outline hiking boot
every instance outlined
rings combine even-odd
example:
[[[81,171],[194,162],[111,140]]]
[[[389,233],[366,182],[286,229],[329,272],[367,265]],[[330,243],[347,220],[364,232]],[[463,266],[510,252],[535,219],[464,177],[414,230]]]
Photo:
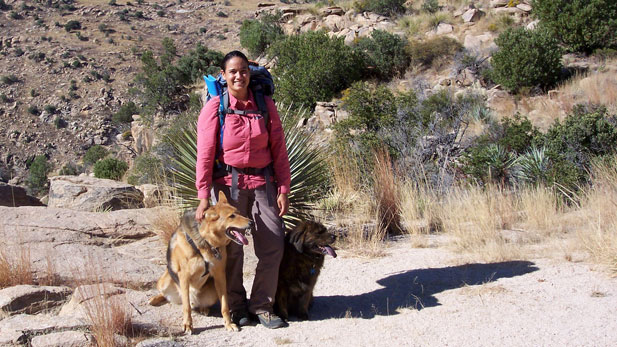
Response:
[[[268,312],[263,312],[258,314],[257,315],[260,323],[265,327],[271,329],[275,329],[288,326],[288,323],[278,316],[276,314]]]
[[[231,318],[233,323],[240,327],[249,325],[251,322],[247,311],[245,310],[237,310],[239,311],[235,311],[231,312]]]

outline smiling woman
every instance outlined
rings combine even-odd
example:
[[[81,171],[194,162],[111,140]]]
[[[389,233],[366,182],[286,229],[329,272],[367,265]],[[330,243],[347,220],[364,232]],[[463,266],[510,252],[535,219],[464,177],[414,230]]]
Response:
[[[251,76],[248,59],[242,52],[232,51],[223,58],[221,73],[227,84],[227,90],[206,103],[200,114],[197,127],[196,186],[200,203],[196,211],[195,219],[201,221],[210,204],[210,189],[214,190],[216,194],[223,193],[238,211],[255,222],[255,228],[253,236],[255,251],[259,259],[249,302],[243,284],[243,268],[244,254],[242,246],[234,243],[227,246],[227,264],[226,268],[229,304],[234,322],[240,326],[250,324],[248,312],[258,316],[260,323],[269,328],[279,328],[288,324],[272,313],[280,262],[283,254],[284,226],[281,218],[288,212],[291,177],[289,161],[281,122],[273,100],[265,95],[265,108],[259,108],[252,91],[249,87]]]

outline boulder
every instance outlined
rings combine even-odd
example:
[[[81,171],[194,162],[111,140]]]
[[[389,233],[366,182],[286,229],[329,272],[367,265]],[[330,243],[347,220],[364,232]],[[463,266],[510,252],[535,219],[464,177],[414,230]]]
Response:
[[[151,339],[142,341],[138,343],[135,347],[180,347],[184,345],[180,343],[170,339],[158,338],[154,338],[156,339]]]
[[[450,24],[444,23],[440,23],[436,29],[436,34],[438,35],[442,35],[452,33],[454,29],[452,25]]]
[[[535,29],[538,25],[539,24],[539,20],[533,20],[526,25],[526,29],[531,30],[535,30]]]
[[[107,179],[100,179],[92,177],[70,176],[57,176],[50,179],[50,185],[48,205],[50,207],[66,208],[84,211],[96,211],[143,208],[143,193],[133,186],[128,184]]]
[[[516,9],[517,8],[527,13],[531,12],[532,10],[532,6],[529,5],[524,3],[519,3],[521,4],[516,5]]]
[[[165,192],[158,185],[150,184],[144,184],[135,187],[142,192],[144,196],[143,203],[144,203],[144,207],[149,208],[158,206],[162,203],[166,196]]]
[[[474,52],[480,53],[489,51],[489,52],[497,48],[494,42],[494,38],[492,34],[488,32],[480,35],[466,35],[464,39],[463,45],[465,49],[469,51]]]
[[[470,9],[463,13],[462,17],[463,21],[467,23],[471,22],[475,22],[479,20],[484,14],[484,12],[474,8],[475,9]]]
[[[124,289],[116,287],[112,284],[108,283],[98,283],[100,284],[83,285],[76,288],[74,294],[69,302],[65,305],[62,308],[58,314],[60,316],[66,316],[77,317],[82,319],[86,319],[88,310],[96,309],[102,303],[105,301],[114,300],[121,300],[120,295],[126,293]],[[99,302],[95,302],[95,300],[99,300]]]
[[[0,309],[8,315],[23,314],[21,313],[34,314],[55,307],[62,304],[72,292],[71,288],[65,287],[39,286],[31,285],[18,285],[0,290]]]
[[[62,332],[58,332],[33,337],[30,345],[32,347],[79,347],[93,345],[94,343],[94,338],[89,334],[82,331],[64,331]]]
[[[131,133],[133,137],[133,149],[139,154],[149,151],[152,147],[154,143],[154,139],[155,135],[154,130],[150,127],[146,126],[141,119],[141,116],[137,115],[133,115],[133,120],[131,123]]]
[[[43,206],[44,204],[38,199],[27,194],[25,188],[18,186],[11,185],[1,182],[0,183],[0,206],[16,207],[21,206]]]
[[[0,237],[8,249],[18,250],[24,248],[28,248],[35,277],[46,277],[50,272],[54,273],[59,281],[70,283],[92,276],[110,278],[115,282],[129,284],[134,287],[150,287],[160,275],[165,262],[163,245],[153,231],[150,218],[162,215],[164,208],[148,209],[120,210],[102,213],[43,207],[0,207],[0,213],[3,217]]]
[[[336,6],[332,6],[330,7],[326,7],[322,9],[321,8],[321,13],[326,16],[332,15],[341,16],[345,14],[345,11],[340,7]]]
[[[13,316],[0,321],[0,345],[30,345],[30,340],[32,336],[64,331],[83,331],[87,329],[88,325],[85,321],[72,317],[63,317],[46,314],[29,315],[25,314]]]
[[[504,7],[508,5],[509,1],[510,0],[491,0],[490,3],[490,7],[493,8]]]
[[[344,27],[344,20],[341,16],[335,15],[328,15],[324,20],[324,25],[325,25],[333,32],[337,32],[343,29]]]

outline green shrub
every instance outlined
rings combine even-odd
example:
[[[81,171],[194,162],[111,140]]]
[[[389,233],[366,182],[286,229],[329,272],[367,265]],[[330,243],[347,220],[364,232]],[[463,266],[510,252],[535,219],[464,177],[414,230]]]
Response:
[[[540,20],[540,24],[548,29],[561,43],[565,44],[570,51],[591,53],[596,48],[617,48],[617,4],[616,0],[532,0],[533,14]]]
[[[134,185],[139,185],[149,183],[155,184],[162,182],[165,178],[165,174],[162,161],[157,157],[150,153],[145,153],[135,158],[133,166],[129,172],[127,183]]]
[[[85,164],[93,164],[97,162],[99,160],[107,156],[108,152],[103,146],[99,145],[94,145],[87,150],[84,156],[83,161]]]
[[[81,168],[71,163],[67,163],[59,170],[58,175],[66,175],[75,176],[80,174],[81,170]]]
[[[54,124],[57,129],[64,128],[66,127],[67,123],[62,117],[58,116],[54,118]]]
[[[216,13],[217,17],[227,18],[228,16],[225,12],[221,11],[220,11]]]
[[[69,32],[72,30],[79,30],[81,29],[81,25],[79,21],[75,20],[70,20],[64,25],[64,29],[68,32]]]
[[[281,39],[284,35],[282,28],[278,23],[280,19],[280,15],[264,15],[258,20],[246,20],[241,24],[239,35],[241,45],[248,50],[249,54],[253,56],[258,56],[264,52],[271,44]]]
[[[7,85],[13,84],[18,82],[20,80],[14,75],[7,75],[2,77],[2,83],[6,84]]]
[[[40,111],[37,106],[33,105],[30,105],[27,110],[28,112],[29,113],[33,115],[37,115],[37,117],[40,113]]]
[[[33,193],[37,194],[43,190],[47,185],[47,174],[51,171],[51,166],[48,162],[48,160],[45,155],[37,155],[34,159],[30,165],[29,170],[27,181],[27,186],[31,189]]]
[[[369,66],[375,67],[371,72],[377,77],[383,80],[388,80],[395,76],[402,76],[410,63],[410,59],[406,51],[406,40],[395,34],[380,30],[376,30],[371,33],[371,38],[363,38],[358,41],[356,47],[358,49],[366,55],[365,60]]]
[[[361,77],[365,66],[360,54],[344,44],[343,38],[330,38],[325,32],[319,31],[289,36],[273,44],[268,51],[268,55],[276,58],[278,62],[272,73],[276,77],[277,95],[284,102],[288,104],[303,105],[313,108],[316,102],[329,100],[338,92],[346,88]]]
[[[357,143],[360,153],[371,153],[372,150],[382,147],[386,144],[386,140],[379,135],[380,130],[389,128],[395,124],[395,117],[397,109],[397,103],[394,95],[386,86],[382,85],[375,86],[365,82],[356,82],[347,90],[343,99],[343,106],[349,113],[350,117],[335,124],[336,137],[337,141],[341,141],[345,144],[352,142]]]
[[[377,13],[386,16],[392,16],[397,14],[404,13],[406,9],[405,4],[406,0],[355,0],[354,3],[354,8],[359,11],[368,11]]]
[[[617,141],[617,117],[608,114],[605,108],[597,108],[579,105],[562,122],[556,121],[549,129],[544,138],[544,145],[546,149],[546,154],[552,162],[548,174],[549,180],[554,181],[570,189],[576,189],[579,185],[587,182],[592,157],[614,154],[617,149],[615,145]]]
[[[102,159],[96,162],[94,166],[94,171],[95,177],[100,178],[116,180],[120,180],[124,174],[128,169],[128,164],[123,161],[113,158],[105,158],[107,159]]]
[[[544,30],[528,30],[524,28],[515,29],[508,29],[498,36],[495,42],[499,49],[492,55],[492,69],[491,76],[493,81],[502,85],[511,92],[517,92],[526,87],[549,87],[555,84],[559,78],[561,70],[561,56],[562,52],[556,40],[549,36]]]
[[[439,5],[438,0],[424,0],[422,4],[421,8],[424,12],[431,13],[435,13],[439,11]]]
[[[112,121],[115,123],[129,123],[133,121],[132,116],[135,114],[139,114],[140,110],[139,109],[134,102],[130,101],[131,102],[124,103],[117,112],[112,115]]]
[[[11,9],[13,7],[9,5],[4,1],[6,0],[0,0],[0,11],[6,11]]]
[[[141,88],[135,89],[143,102],[144,107],[147,112],[151,112],[158,108],[166,109],[172,105],[177,97],[183,94],[185,87],[202,78],[203,74],[216,73],[220,70],[220,66],[223,56],[220,52],[208,49],[199,43],[196,48],[177,60],[177,65],[173,64],[175,54],[163,54],[159,62],[154,58],[154,54],[150,51],[146,51],[141,55],[142,67],[142,72],[137,75],[135,79],[136,85]],[[173,41],[172,45],[166,44],[165,51],[168,53],[172,51]]]
[[[47,113],[51,114],[55,114],[57,111],[57,110],[56,106],[48,104],[49,105],[45,105],[44,109]]]
[[[453,38],[443,36],[430,39],[423,41],[414,41],[409,43],[409,53],[411,57],[411,62],[414,64],[421,64],[428,67],[433,66],[439,59],[446,60],[452,59],[455,55],[463,49],[462,44]]]

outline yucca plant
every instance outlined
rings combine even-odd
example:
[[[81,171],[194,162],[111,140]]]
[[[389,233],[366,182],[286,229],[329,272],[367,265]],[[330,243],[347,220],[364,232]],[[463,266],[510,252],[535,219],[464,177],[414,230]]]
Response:
[[[306,110],[295,111],[290,107],[286,108],[279,104],[278,109],[284,111],[281,120],[283,124],[291,172],[290,211],[284,218],[287,226],[295,226],[299,221],[310,218],[309,211],[313,202],[317,200],[327,186],[326,166],[323,158],[324,154],[320,148],[312,144],[310,136],[302,129],[295,126],[294,120],[304,115]],[[196,137],[197,131],[195,122],[189,122],[179,136],[169,137],[168,139],[174,154],[171,159],[171,169],[175,194],[183,208],[195,208],[198,204],[197,193],[195,185],[195,171],[197,148]]]
[[[488,175],[493,182],[497,182],[504,184],[510,181],[513,177],[512,170],[516,160],[516,158],[513,153],[507,151],[501,146],[497,144],[490,144],[487,148],[488,168],[489,170]]]
[[[539,148],[533,147],[527,152],[516,159],[515,166],[516,167],[515,176],[519,182],[533,184],[545,183],[547,180],[547,172],[549,163],[549,159],[545,154],[545,147]]]

